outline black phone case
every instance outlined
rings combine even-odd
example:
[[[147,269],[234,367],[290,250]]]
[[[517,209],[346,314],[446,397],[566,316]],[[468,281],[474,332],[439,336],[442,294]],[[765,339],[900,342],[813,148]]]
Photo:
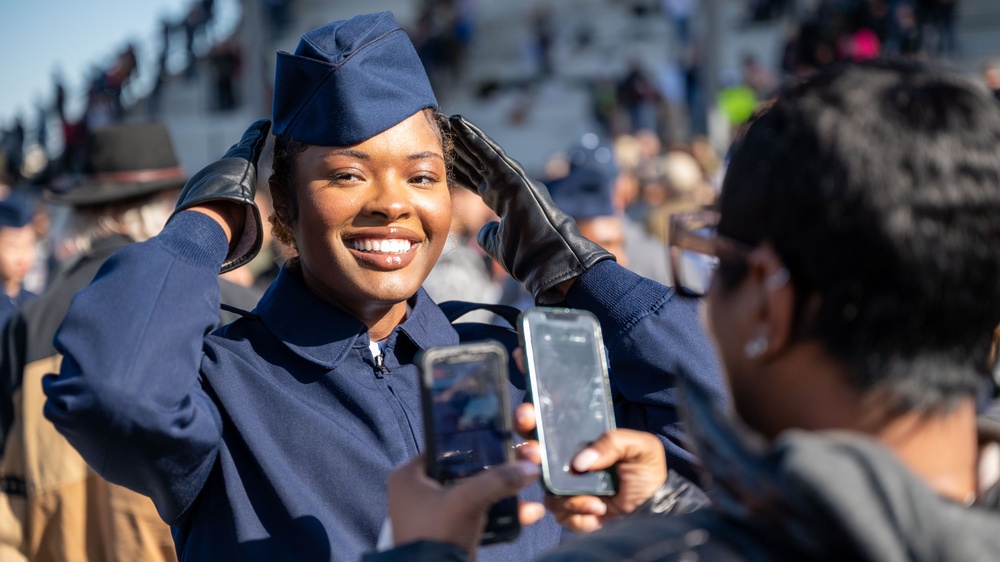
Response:
[[[481,342],[467,343],[456,346],[433,348],[418,352],[414,362],[419,366],[421,374],[420,378],[425,441],[426,472],[432,478],[441,481],[441,472],[437,464],[438,448],[435,438],[435,418],[433,414],[434,405],[431,390],[433,384],[432,365],[441,359],[447,357],[488,353],[495,353],[498,359],[500,380],[498,386],[500,393],[505,439],[506,461],[513,461],[512,423],[507,384],[507,349],[494,340],[486,340]],[[480,544],[484,545],[512,541],[520,535],[520,524],[518,516],[518,501],[516,495],[503,499],[492,506],[488,513],[487,524],[482,535]]]

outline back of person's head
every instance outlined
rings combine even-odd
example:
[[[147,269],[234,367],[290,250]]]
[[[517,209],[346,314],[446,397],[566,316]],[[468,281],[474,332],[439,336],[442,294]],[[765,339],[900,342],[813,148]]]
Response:
[[[911,63],[884,61],[832,68],[790,87],[749,127],[728,168],[720,203],[719,233],[752,245],[769,243],[785,263],[796,291],[796,337],[817,340],[848,367],[852,386],[862,392],[885,390],[899,410],[941,408],[976,391],[988,379],[986,359],[992,331],[1000,319],[1000,138],[1000,109],[984,87],[956,74]],[[745,267],[723,263],[719,275],[723,288],[735,286],[746,272]]]

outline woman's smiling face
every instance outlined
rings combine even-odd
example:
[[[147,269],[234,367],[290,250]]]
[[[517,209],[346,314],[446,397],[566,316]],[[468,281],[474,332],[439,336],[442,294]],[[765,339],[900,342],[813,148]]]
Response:
[[[364,307],[399,304],[415,294],[438,259],[447,237],[451,220],[451,204],[440,132],[430,112],[420,111],[390,129],[351,147],[310,146],[296,157],[296,190],[298,216],[291,226],[307,286],[324,299],[358,316]]]

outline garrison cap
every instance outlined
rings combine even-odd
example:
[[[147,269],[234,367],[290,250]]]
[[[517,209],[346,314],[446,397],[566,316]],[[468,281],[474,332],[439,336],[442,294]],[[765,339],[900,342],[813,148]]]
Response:
[[[559,208],[576,220],[584,220],[597,217],[612,216],[616,214],[613,204],[614,183],[619,173],[611,146],[603,139],[595,133],[586,133],[568,150],[569,172],[565,177],[548,183],[547,186],[554,201]]]
[[[583,220],[599,217],[616,215],[612,200],[612,195],[614,180],[605,170],[595,166],[586,165],[572,167],[568,175],[562,178],[548,183],[547,187],[554,202],[561,210],[576,220]]]
[[[570,147],[568,151],[568,159],[571,168],[586,167],[597,168],[612,178],[617,177],[620,172],[615,161],[613,147],[603,138],[595,133],[584,133],[576,144]]]
[[[423,66],[410,40],[389,11],[357,16],[348,20],[336,21],[303,34],[294,55],[280,50],[277,55],[272,116],[275,135],[285,135],[304,143],[323,146],[348,146],[356,144],[387,130],[424,108],[437,108],[437,102]]]
[[[0,202],[0,227],[24,227],[32,220],[34,213],[32,202],[25,197],[18,194],[13,194]]]

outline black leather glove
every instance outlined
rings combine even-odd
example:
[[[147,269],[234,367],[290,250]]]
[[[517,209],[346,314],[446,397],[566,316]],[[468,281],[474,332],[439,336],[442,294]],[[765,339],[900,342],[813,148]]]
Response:
[[[252,124],[244,133],[241,139],[226,152],[221,159],[208,165],[187,181],[176,203],[174,214],[200,204],[212,201],[230,201],[244,205],[247,214],[242,232],[233,232],[233,238],[236,242],[232,245],[220,271],[225,272],[239,267],[248,262],[256,256],[262,246],[262,227],[260,213],[254,201],[257,181],[257,162],[265,144],[270,127],[270,120],[262,119]]]
[[[566,297],[555,287],[561,283],[578,277],[599,261],[616,258],[610,253],[581,235],[574,220],[557,208],[544,186],[529,179],[519,163],[507,156],[502,148],[475,126],[459,115],[449,117],[455,145],[454,175],[458,183],[476,189],[486,204],[501,217],[500,223],[490,222],[483,226],[478,235],[479,245],[514,278],[525,284],[537,304],[556,304]]]

